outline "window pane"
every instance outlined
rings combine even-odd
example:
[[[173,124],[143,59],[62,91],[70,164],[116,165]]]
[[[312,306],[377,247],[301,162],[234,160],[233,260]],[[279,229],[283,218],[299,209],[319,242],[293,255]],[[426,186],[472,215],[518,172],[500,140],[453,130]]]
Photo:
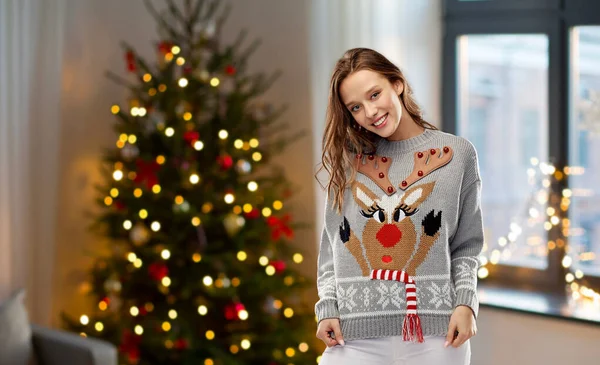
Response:
[[[544,227],[548,190],[543,186],[546,175],[542,173],[547,166],[548,158],[548,39],[546,35],[530,34],[524,35],[512,34],[508,35],[465,35],[458,38],[458,134],[470,140],[477,148],[483,185],[482,202],[486,240],[486,254],[492,262],[498,261],[503,264],[543,269],[547,267],[547,233]]]
[[[571,60],[571,94],[570,137],[569,164],[571,168],[569,183],[572,194],[569,215],[570,220],[569,239],[571,250],[569,254],[573,259],[573,269],[580,270],[585,274],[590,275],[600,276],[600,168],[600,131],[600,26],[585,26],[572,29],[571,34],[572,55]]]

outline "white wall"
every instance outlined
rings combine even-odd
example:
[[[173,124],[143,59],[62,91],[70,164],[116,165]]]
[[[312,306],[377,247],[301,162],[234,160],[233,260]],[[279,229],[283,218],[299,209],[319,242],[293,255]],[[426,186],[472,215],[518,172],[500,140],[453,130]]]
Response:
[[[600,325],[591,325],[490,308],[481,308],[478,321],[478,334],[472,340],[472,365],[550,365],[573,364],[597,364],[600,360]]]

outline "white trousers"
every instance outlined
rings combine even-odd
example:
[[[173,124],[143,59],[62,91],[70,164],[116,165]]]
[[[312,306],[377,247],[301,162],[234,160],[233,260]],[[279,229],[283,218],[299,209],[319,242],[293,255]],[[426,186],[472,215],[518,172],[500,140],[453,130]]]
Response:
[[[438,365],[469,365],[471,356],[470,341],[466,342],[458,348],[450,347],[444,349],[445,337],[426,336],[423,343],[404,342],[401,336],[345,341],[345,346],[337,345],[325,350],[319,365]]]

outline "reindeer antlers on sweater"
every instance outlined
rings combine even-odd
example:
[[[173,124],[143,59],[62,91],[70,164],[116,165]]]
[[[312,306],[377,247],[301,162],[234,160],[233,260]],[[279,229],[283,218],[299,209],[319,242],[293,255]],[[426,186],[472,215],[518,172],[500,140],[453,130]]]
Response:
[[[392,160],[391,158],[374,155],[367,155],[365,159],[362,154],[357,154],[355,159],[357,166],[357,170],[361,173],[369,177],[373,181],[390,196],[396,192],[396,190],[389,179],[388,173]]]
[[[449,163],[453,155],[453,150],[447,146],[443,148],[443,155],[439,148],[433,148],[429,150],[421,152],[416,152],[414,155],[414,167],[412,173],[404,180],[403,180],[399,186],[400,189],[405,190],[417,181],[426,176],[435,170]]]

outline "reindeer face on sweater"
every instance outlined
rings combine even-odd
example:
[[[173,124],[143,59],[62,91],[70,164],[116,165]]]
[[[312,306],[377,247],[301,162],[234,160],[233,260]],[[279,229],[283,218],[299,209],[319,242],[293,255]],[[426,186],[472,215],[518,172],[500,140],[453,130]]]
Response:
[[[432,210],[419,222],[414,222],[413,215],[418,212],[421,205],[431,194],[435,186],[435,182],[413,184],[435,169],[448,163],[451,157],[451,150],[446,147],[444,155],[440,155],[440,149],[432,149],[430,157],[421,152],[415,153],[415,166],[418,167],[409,183],[405,180],[399,186],[405,186],[405,191],[393,189],[389,182],[381,181],[387,174],[389,167],[388,158],[369,158],[373,162],[359,166],[359,170],[372,178],[384,190],[375,192],[356,180],[352,185],[352,193],[355,201],[361,209],[361,215],[367,220],[361,238],[357,237],[351,229],[345,216],[339,231],[341,238],[358,263],[364,276],[368,276],[371,270],[385,269],[406,271],[409,275],[414,276],[418,266],[422,264],[432,246],[438,238],[441,224],[441,211]],[[421,232],[418,238],[417,232],[418,228]]]

